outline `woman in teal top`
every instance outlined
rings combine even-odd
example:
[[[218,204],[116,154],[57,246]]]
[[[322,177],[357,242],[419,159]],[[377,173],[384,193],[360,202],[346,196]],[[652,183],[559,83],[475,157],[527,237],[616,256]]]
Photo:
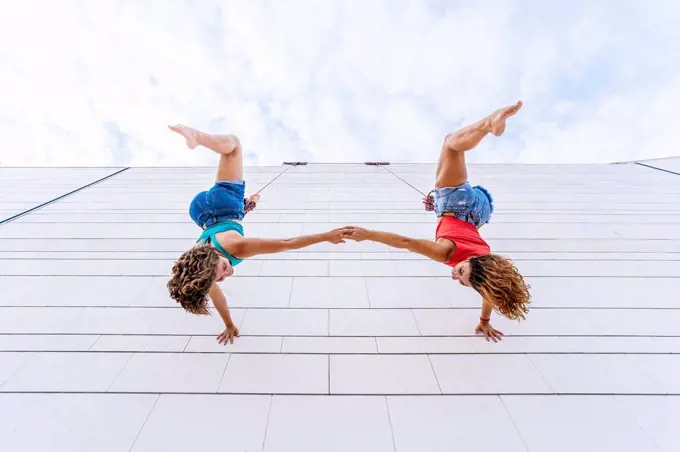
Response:
[[[208,296],[212,301],[225,324],[225,329],[217,338],[219,343],[233,342],[233,337],[238,337],[239,333],[231,318],[226,298],[217,284],[234,273],[234,267],[247,258],[262,254],[268,254],[303,248],[320,242],[343,243],[350,232],[348,228],[336,229],[325,233],[302,236],[289,239],[265,239],[245,237],[242,221],[246,213],[253,209],[259,199],[258,194],[245,198],[245,182],[243,178],[243,162],[241,145],[237,137],[230,135],[211,135],[182,125],[170,126],[170,130],[183,136],[189,149],[195,149],[199,144],[221,155],[215,183],[209,190],[201,192],[192,199],[189,211],[191,218],[203,231],[194,247],[182,254],[173,267],[171,278],[167,284],[171,298],[180,303],[186,311],[196,314],[209,314]]]

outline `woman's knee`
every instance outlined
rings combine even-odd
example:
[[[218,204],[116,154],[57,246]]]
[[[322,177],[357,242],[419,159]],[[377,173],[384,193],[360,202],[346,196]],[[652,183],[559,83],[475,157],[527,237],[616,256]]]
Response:
[[[455,132],[452,132],[446,135],[445,140],[445,147],[449,150],[455,151],[460,150],[461,133],[458,131]]]
[[[239,138],[235,135],[221,135],[220,138],[221,142],[225,149],[229,149],[231,151],[241,148],[241,144]]]

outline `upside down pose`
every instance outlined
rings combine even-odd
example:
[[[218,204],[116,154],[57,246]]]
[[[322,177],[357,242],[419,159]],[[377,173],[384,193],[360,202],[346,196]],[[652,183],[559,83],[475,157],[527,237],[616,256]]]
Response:
[[[234,338],[239,336],[239,331],[232,320],[225,295],[217,284],[234,273],[234,268],[245,259],[258,255],[275,253],[302,248],[322,242],[343,243],[350,231],[346,228],[336,229],[324,233],[307,235],[286,239],[268,239],[245,237],[242,221],[246,213],[255,208],[259,195],[245,196],[245,182],[243,178],[243,162],[241,145],[237,137],[232,135],[212,135],[181,125],[169,126],[169,129],[185,137],[188,148],[193,149],[201,145],[221,155],[215,183],[209,190],[201,192],[194,197],[189,208],[190,217],[203,231],[195,246],[181,255],[172,268],[172,275],[167,285],[171,298],[178,302],[187,311],[194,314],[209,314],[208,296],[225,323],[225,330],[216,337],[219,343],[233,342]]]
[[[530,302],[529,287],[513,264],[507,259],[491,252],[489,245],[481,238],[478,229],[488,222],[493,211],[493,199],[484,187],[469,185],[464,152],[474,149],[488,133],[498,136],[503,134],[507,119],[517,113],[523,105],[519,100],[515,105],[499,109],[483,119],[446,136],[437,166],[434,196],[428,195],[424,200],[427,210],[434,210],[439,218],[434,241],[411,238],[387,232],[352,226],[349,238],[357,241],[370,240],[417,253],[452,267],[452,277],[463,285],[474,288],[482,297],[481,319],[474,333],[483,333],[487,340],[498,341],[503,334],[490,325],[490,315],[494,310],[513,320],[524,319]]]

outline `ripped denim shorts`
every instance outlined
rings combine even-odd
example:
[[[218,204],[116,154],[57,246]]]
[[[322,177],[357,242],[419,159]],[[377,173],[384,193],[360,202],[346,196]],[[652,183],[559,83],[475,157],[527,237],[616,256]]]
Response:
[[[217,181],[209,190],[201,192],[194,197],[190,205],[189,213],[193,221],[200,227],[207,229],[218,223],[229,220],[242,220],[244,217],[244,203],[245,181],[239,180],[237,181]]]
[[[455,218],[471,223],[478,228],[489,221],[494,209],[492,197],[486,188],[479,186],[472,186],[467,182],[459,186],[438,188],[434,190],[434,206],[437,217],[441,217],[445,213],[452,213]]]

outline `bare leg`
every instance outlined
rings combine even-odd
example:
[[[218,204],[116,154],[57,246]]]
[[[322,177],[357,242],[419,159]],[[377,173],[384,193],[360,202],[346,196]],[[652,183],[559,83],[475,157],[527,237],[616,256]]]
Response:
[[[243,164],[241,144],[237,137],[233,135],[211,135],[183,125],[169,126],[169,129],[183,136],[186,140],[187,147],[193,149],[200,145],[220,154],[220,160],[217,172],[216,181],[239,180],[243,180]]]
[[[447,136],[441,151],[437,169],[435,187],[440,188],[460,185],[466,182],[468,178],[464,152],[475,148],[489,132],[497,136],[502,135],[505,129],[505,123],[507,119],[517,113],[522,106],[522,102],[518,101],[515,105],[499,109],[485,118],[448,135]]]

